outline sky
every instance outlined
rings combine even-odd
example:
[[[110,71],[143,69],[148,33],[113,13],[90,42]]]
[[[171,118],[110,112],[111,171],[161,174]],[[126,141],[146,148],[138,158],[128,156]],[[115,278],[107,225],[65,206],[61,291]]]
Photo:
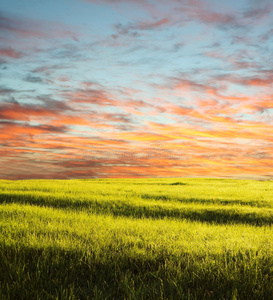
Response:
[[[56,0],[39,1],[1,0],[0,8],[0,178],[11,179],[54,178],[58,179],[83,178],[211,177],[236,178],[273,178],[273,2],[269,0],[231,0],[227,1],[205,0]]]

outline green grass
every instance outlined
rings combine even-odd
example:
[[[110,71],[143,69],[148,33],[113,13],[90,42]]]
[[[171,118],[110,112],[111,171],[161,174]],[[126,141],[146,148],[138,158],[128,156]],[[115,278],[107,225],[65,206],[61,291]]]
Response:
[[[238,299],[273,299],[273,181],[230,180],[212,179],[126,179],[64,180],[40,180],[12,181],[0,180],[0,299],[166,299]]]

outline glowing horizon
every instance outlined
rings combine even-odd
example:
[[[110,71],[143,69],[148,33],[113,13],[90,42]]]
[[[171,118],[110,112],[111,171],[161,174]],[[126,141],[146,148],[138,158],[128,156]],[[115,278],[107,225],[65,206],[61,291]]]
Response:
[[[160,1],[144,0],[85,0],[35,1],[3,0],[0,11],[0,64],[1,74],[0,95],[1,179],[54,178],[141,177],[210,177],[273,178],[273,173],[273,16],[273,2],[265,0],[252,0],[221,2],[213,0],[164,0]]]

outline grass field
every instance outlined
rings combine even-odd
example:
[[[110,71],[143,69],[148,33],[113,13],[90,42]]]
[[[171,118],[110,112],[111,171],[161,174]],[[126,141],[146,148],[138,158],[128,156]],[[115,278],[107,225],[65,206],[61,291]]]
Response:
[[[0,181],[0,299],[185,299],[248,299],[273,299],[273,181],[265,181],[209,179],[172,179],[104,179],[82,180],[54,180]]]

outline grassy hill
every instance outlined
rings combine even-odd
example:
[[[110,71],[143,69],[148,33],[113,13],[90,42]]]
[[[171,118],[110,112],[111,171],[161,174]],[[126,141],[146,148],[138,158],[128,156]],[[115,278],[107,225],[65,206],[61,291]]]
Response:
[[[54,180],[0,181],[0,299],[177,299],[269,299],[273,299],[273,181],[232,180],[222,179],[172,179],[104,179],[82,180]]]

